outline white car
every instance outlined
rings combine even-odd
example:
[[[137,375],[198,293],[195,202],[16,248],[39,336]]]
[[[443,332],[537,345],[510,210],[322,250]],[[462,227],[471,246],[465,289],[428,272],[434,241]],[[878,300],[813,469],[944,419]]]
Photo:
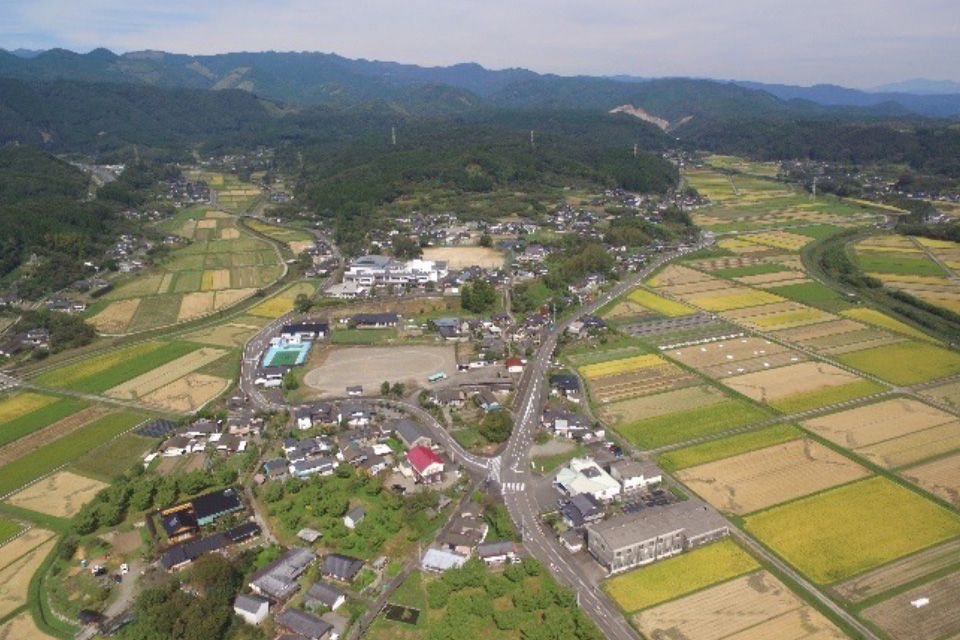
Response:
[[[120,566],[121,575],[125,575],[129,573],[129,568],[128,564],[125,563]]]

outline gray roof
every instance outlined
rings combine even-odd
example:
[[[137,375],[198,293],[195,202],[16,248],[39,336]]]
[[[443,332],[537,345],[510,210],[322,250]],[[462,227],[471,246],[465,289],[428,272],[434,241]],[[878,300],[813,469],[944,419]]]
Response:
[[[296,580],[316,558],[316,554],[308,549],[296,547],[287,551],[279,558],[251,576],[249,583],[274,598],[282,599],[288,596],[299,588]]]
[[[650,462],[643,462],[627,458],[624,458],[610,463],[610,468],[611,472],[615,469],[620,476],[626,478],[641,477],[650,478],[648,477],[662,476],[662,470],[657,465]]]
[[[516,553],[516,545],[510,541],[495,541],[480,544],[477,548],[478,555],[482,558],[503,556],[512,553]]]
[[[393,429],[406,444],[412,445],[422,438],[430,438],[419,425],[407,419],[400,419],[390,424]]]
[[[365,517],[366,513],[365,509],[361,507],[354,507],[345,515],[355,522],[357,522]]]
[[[269,600],[260,596],[255,595],[239,594],[234,601],[234,608],[252,614],[256,614],[264,604],[269,604]]]
[[[460,567],[466,562],[468,558],[459,554],[444,550],[431,548],[424,555],[421,561],[421,565],[425,568],[440,571],[445,571],[454,568]]]
[[[330,608],[342,597],[348,595],[343,591],[327,583],[319,582],[311,586],[307,592],[305,598],[306,603],[319,602]]]
[[[688,538],[729,527],[729,523],[717,512],[698,499],[691,498],[686,501],[660,507],[647,508],[635,513],[614,518],[587,526],[588,535],[601,537],[609,548],[618,549],[675,532],[683,532]]]
[[[351,581],[362,568],[364,564],[362,560],[348,556],[332,553],[324,557],[321,567],[321,572],[347,582]]]
[[[321,638],[333,628],[330,624],[311,614],[292,608],[288,608],[275,618],[279,625],[313,640]]]

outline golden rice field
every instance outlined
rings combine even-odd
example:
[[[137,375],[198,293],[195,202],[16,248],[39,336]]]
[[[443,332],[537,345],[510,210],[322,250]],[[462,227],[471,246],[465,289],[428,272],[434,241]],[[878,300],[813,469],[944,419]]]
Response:
[[[316,292],[316,286],[308,283],[297,283],[252,308],[248,313],[254,316],[270,318],[277,318],[293,310],[296,297],[301,293],[306,295],[311,296]]]
[[[637,303],[646,308],[659,314],[669,317],[676,317],[695,314],[697,311],[689,306],[676,302],[642,289],[636,289],[627,296],[627,300]]]
[[[580,373],[589,380],[621,374],[640,369],[659,366],[667,364],[661,356],[653,354],[643,355],[586,365],[579,368]]]
[[[55,397],[42,395],[34,393],[27,392],[8,397],[0,401],[0,425],[4,425],[15,419],[42,408],[56,401]]]
[[[753,290],[746,290],[741,293],[708,298],[702,298],[691,301],[693,304],[708,311],[723,311],[783,302],[784,298],[766,292]]]
[[[840,312],[841,315],[853,319],[878,327],[890,330],[900,334],[918,338],[929,341],[934,340],[923,332],[907,324],[893,318],[874,309],[862,307],[860,308],[849,309]]]

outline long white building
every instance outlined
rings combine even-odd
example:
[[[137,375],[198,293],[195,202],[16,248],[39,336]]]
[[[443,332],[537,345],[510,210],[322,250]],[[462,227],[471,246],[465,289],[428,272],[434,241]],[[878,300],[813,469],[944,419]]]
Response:
[[[344,282],[352,282],[363,286],[382,285],[390,285],[425,284],[429,282],[438,282],[448,275],[447,263],[443,261],[430,261],[418,259],[402,262],[387,256],[369,255],[358,258],[351,262],[343,278]]]

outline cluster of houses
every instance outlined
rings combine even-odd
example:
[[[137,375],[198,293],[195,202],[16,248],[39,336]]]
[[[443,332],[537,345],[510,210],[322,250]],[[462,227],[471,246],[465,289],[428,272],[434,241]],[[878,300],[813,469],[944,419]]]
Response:
[[[459,513],[438,535],[436,543],[423,553],[420,562],[421,568],[430,573],[442,573],[448,570],[461,567],[469,559],[475,555],[485,562],[489,567],[520,561],[519,545],[511,541],[487,541],[489,526],[483,518],[481,505],[470,503],[460,509]]]
[[[264,419],[250,407],[247,397],[238,392],[227,400],[227,420],[205,419],[196,420],[189,424],[174,428],[167,433],[168,437],[159,448],[159,455],[167,459],[196,453],[211,452],[223,455],[231,455],[245,452],[252,440],[260,437],[264,427]]]
[[[187,180],[183,178],[177,178],[166,183],[164,198],[173,202],[174,206],[178,207],[187,207],[202,204],[206,204],[210,202],[211,191],[207,182],[202,180],[194,181]]]
[[[38,328],[18,333],[4,340],[0,345],[0,356],[7,357],[13,357],[19,354],[29,352],[35,350],[48,350],[50,346],[50,334],[48,330],[42,328]]]

